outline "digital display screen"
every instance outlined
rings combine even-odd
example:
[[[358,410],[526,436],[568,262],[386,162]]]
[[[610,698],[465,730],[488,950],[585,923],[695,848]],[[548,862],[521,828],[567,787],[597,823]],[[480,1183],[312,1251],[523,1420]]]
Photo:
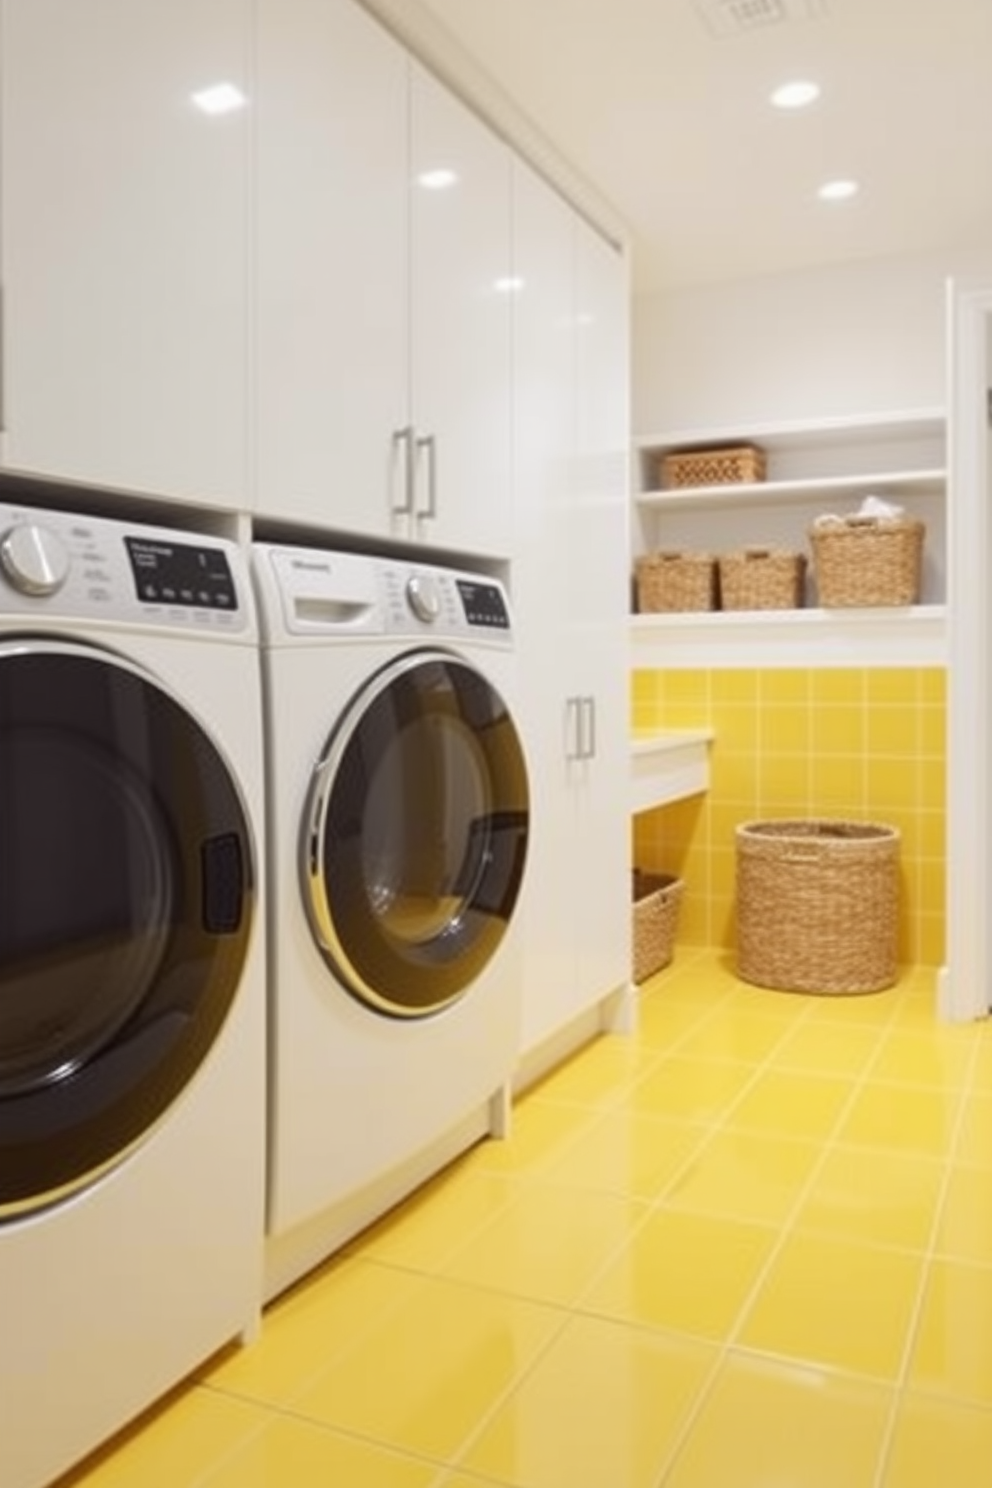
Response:
[[[503,629],[509,629],[509,617],[502,591],[498,586],[459,579],[455,581],[462,601],[466,618],[470,624]]]
[[[238,610],[238,598],[225,551],[221,549],[144,538],[124,537],[138,598],[142,602],[234,611]]]

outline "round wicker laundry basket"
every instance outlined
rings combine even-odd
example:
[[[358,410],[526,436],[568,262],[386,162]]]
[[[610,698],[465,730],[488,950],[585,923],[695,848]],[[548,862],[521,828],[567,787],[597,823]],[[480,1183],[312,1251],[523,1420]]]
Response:
[[[891,826],[847,821],[804,819],[744,823],[736,829],[737,971],[744,980],[769,988],[817,993],[863,993],[890,987],[897,977],[898,890],[899,832]]]

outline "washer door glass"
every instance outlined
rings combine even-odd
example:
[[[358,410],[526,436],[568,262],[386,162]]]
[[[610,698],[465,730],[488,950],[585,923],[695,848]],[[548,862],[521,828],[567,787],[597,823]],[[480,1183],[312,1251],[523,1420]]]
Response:
[[[251,921],[252,850],[244,810],[229,770],[199,724],[151,679],[118,657],[80,646],[25,639],[0,645],[0,1215],[37,1207],[75,1190],[121,1158],[156,1122],[196,1071],[219,1031],[238,987]]]
[[[369,1005],[394,1016],[414,1017],[437,1011],[462,996],[494,954],[506,931],[518,897],[526,854],[529,815],[526,770],[519,737],[504,700],[478,671],[449,653],[426,651],[406,654],[375,675],[348,708],[316,769],[304,825],[303,854],[304,892],[317,943],[346,986]]]

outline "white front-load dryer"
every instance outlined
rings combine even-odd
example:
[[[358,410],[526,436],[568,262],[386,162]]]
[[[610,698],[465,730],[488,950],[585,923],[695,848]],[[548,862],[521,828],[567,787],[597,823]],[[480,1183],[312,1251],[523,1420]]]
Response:
[[[253,558],[259,600],[268,755],[270,881],[270,1153],[266,1293],[274,1296],[482,1134],[502,1129],[519,1042],[521,964],[515,911],[526,858],[529,806],[525,755],[512,712],[514,640],[507,594],[494,579],[404,560],[256,543]]]
[[[265,1077],[264,917],[260,900],[264,780],[257,636],[250,578],[243,553],[226,541],[128,522],[0,504],[0,1482],[7,1488],[39,1488],[83,1457],[228,1341],[257,1327],[262,1295]]]

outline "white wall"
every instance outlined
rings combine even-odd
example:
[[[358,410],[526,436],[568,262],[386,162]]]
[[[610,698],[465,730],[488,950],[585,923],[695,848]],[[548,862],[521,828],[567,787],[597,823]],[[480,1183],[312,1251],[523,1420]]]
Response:
[[[794,273],[690,287],[635,300],[633,318],[633,431],[638,436],[678,430],[740,426],[945,405],[945,291],[948,276],[992,276],[992,250],[858,261]]]

